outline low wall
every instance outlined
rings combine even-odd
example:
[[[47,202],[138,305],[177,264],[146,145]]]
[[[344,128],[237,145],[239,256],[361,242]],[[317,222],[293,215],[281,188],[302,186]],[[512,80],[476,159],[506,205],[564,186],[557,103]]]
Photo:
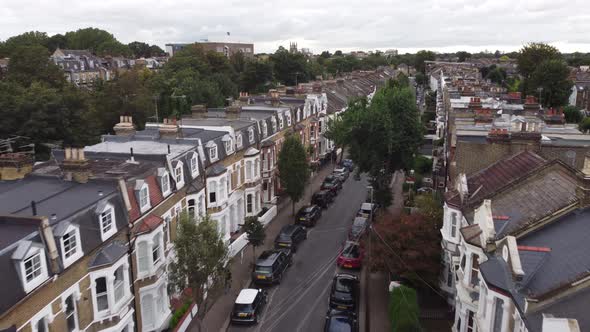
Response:
[[[260,222],[265,226],[272,221],[277,214],[277,206],[275,205],[271,207],[263,216],[259,217]]]
[[[235,240],[231,243],[228,249],[228,254],[230,258],[238,254],[248,243],[247,234],[243,233]],[[263,216],[259,217],[259,220],[265,228],[274,218],[277,214],[277,206],[273,204],[269,209]]]
[[[196,318],[197,313],[198,309],[196,305],[196,304],[193,303],[190,308],[185,314],[174,330],[174,332],[184,332],[188,330],[190,324],[194,318]]]

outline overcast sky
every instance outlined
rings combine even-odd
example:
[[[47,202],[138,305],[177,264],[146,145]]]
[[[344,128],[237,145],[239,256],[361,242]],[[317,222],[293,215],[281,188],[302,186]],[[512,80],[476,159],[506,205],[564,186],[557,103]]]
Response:
[[[114,34],[116,38],[125,43],[137,40],[161,45],[172,42],[192,42],[200,40],[254,42],[256,52],[273,52],[280,45],[288,47],[290,41],[297,42],[299,47],[307,47],[317,54],[323,50],[383,50],[395,48],[403,52],[414,52],[420,49],[442,51],[517,50],[524,42],[543,41],[555,45],[563,52],[583,51],[590,52],[590,1],[586,0],[326,0],[266,0],[234,1],[224,0],[79,0],[75,1],[55,0],[0,0],[0,41],[29,30],[44,31],[51,35],[90,26],[104,29]]]

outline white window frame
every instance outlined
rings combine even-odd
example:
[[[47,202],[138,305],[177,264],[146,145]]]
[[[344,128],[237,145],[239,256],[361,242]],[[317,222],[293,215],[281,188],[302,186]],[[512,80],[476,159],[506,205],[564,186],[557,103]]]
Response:
[[[116,222],[114,210],[114,206],[108,203],[98,216],[99,228],[100,226],[101,234],[101,239],[102,241],[106,241],[108,239],[117,232]],[[110,214],[111,225],[110,229],[105,232],[103,222],[103,214],[106,214],[108,211]]]
[[[137,279],[143,279],[154,275],[165,262],[164,251],[164,225],[162,224],[151,233],[138,236],[136,241],[135,250],[137,265]],[[153,243],[158,242],[158,260],[154,262],[153,256],[155,247]],[[147,257],[143,257],[140,248],[141,244],[145,244],[147,249],[145,253]]]
[[[149,191],[149,187],[147,183],[144,183],[140,189],[138,193],[138,202],[140,209],[141,213],[143,213],[151,208],[150,196]],[[142,204],[142,192],[145,192],[145,204]]]
[[[246,161],[245,170],[245,177],[247,182],[253,180],[252,173],[253,168],[254,168],[253,162],[252,160],[248,160]]]
[[[291,114],[289,113],[286,114],[287,121],[287,125],[290,127],[292,124]]]
[[[449,236],[453,239],[455,239],[457,234],[458,220],[458,214],[455,212],[451,212],[450,215],[450,223]]]
[[[44,320],[44,324],[47,332],[48,330],[48,324],[52,323],[54,319],[54,317],[51,304],[49,304],[40,310],[30,319],[31,329],[32,332],[37,332],[37,325],[40,320]]]
[[[263,137],[267,137],[268,132],[267,129],[267,125],[265,120],[264,119],[261,126],[262,128],[262,135]]]
[[[274,116],[271,119],[272,132],[274,133],[277,132],[277,122]]]
[[[281,129],[282,130],[284,126],[284,124],[283,115],[281,114],[278,115],[279,121],[279,129]]]
[[[83,256],[83,253],[81,245],[81,238],[80,234],[79,227],[70,224],[60,239],[61,248],[61,252],[63,261],[64,268],[68,267],[76,261]],[[70,248],[69,252],[73,251],[69,257],[65,256],[69,253],[66,251],[64,237],[66,234],[70,234],[73,238],[75,242],[75,246]]]
[[[170,179],[168,172],[165,172],[162,176],[160,182],[161,187],[163,196],[166,196],[171,192]]]
[[[78,331],[79,331],[80,326],[79,319],[78,301],[80,300],[80,294],[79,289],[66,294],[62,295],[62,306],[65,318],[66,324],[66,328],[68,323],[67,305],[66,301],[68,297],[72,296],[73,311],[72,315],[73,315],[75,323],[75,327],[73,331],[73,332]],[[78,284],[74,285],[78,287]]]
[[[190,165],[192,177],[195,178],[199,175],[198,158],[198,157],[196,153],[193,153],[193,154],[190,161]]]
[[[250,144],[254,143],[254,130],[251,126],[248,130],[248,137]]]
[[[20,266],[23,285],[23,287],[26,293],[29,293],[48,279],[48,270],[46,262],[45,252],[41,248],[35,247],[30,249],[24,259],[20,262]],[[35,277],[29,281],[27,281],[26,274],[25,262],[29,259],[39,254],[40,266],[40,273]]]
[[[183,163],[179,161],[174,169],[175,182],[180,189],[184,183],[183,164]]]
[[[237,149],[241,149],[243,145],[243,140],[242,135],[241,133],[236,135],[236,143]]]
[[[132,296],[130,289],[131,285],[128,262],[128,256],[124,254],[119,260],[109,267],[91,272],[90,274],[91,286],[90,284],[93,308],[94,320],[101,320],[118,314],[121,309],[125,307],[124,304],[128,303]],[[94,281],[102,277],[106,278],[106,289],[108,305],[107,309],[100,311],[97,310],[97,304],[96,283]],[[115,302],[115,296],[114,273],[121,265],[123,268],[124,288],[123,286],[124,295],[119,301]]]
[[[142,287],[139,292],[140,305],[140,309],[142,313],[142,322],[144,330],[151,330],[159,328],[170,314],[170,307],[168,298],[166,291],[167,284],[165,278],[160,278],[157,282],[151,285]],[[150,324],[146,324],[144,312],[144,298],[148,297],[149,296],[153,299],[152,306],[153,311]]]
[[[218,156],[217,145],[210,147],[208,149],[209,156],[211,161],[217,160],[218,158]]]
[[[233,141],[230,137],[229,139],[224,141],[224,143],[225,149],[227,154],[231,154],[233,151]]]

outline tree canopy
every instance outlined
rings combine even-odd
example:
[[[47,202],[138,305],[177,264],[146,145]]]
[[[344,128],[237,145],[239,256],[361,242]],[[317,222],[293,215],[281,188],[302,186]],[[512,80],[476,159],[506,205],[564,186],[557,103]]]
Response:
[[[426,73],[425,72],[425,61],[433,61],[437,58],[434,52],[425,50],[421,50],[416,53],[414,60],[414,66],[418,72]]]
[[[179,218],[178,232],[174,244],[176,256],[176,260],[169,265],[169,281],[178,293],[189,287],[190,287],[199,311],[203,312],[202,305],[207,284],[211,278],[220,277],[227,259],[228,248],[221,235],[218,230],[217,224],[207,216],[196,222],[186,213],[182,213]]]
[[[293,213],[294,215],[295,203],[297,202],[303,197],[305,186],[310,175],[310,170],[307,161],[307,154],[299,136],[295,134],[291,134],[285,139],[278,157],[278,165],[280,181],[281,186],[283,189],[292,200],[292,205]]]
[[[526,82],[527,94],[539,94],[541,103],[546,106],[557,107],[567,105],[573,82],[568,78],[570,73],[569,69],[564,61],[560,59],[549,59],[541,62],[533,72],[529,79]]]
[[[243,230],[247,235],[248,239],[248,243],[252,246],[253,252],[253,259],[256,259],[256,255],[255,253],[256,247],[260,246],[264,243],[266,236],[263,224],[259,220],[258,216],[251,216],[246,218],[244,223]]]

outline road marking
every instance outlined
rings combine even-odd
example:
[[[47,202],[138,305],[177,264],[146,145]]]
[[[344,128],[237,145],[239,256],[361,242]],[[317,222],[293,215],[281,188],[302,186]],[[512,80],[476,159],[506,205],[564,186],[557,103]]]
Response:
[[[308,312],[301,321],[301,322],[297,327],[297,331],[302,331],[303,326],[304,326],[308,319],[311,313],[314,312],[314,308],[317,306],[320,301],[324,299],[325,293],[330,289],[329,285],[328,287],[325,287],[325,288],[314,302],[311,307],[310,307]]]

